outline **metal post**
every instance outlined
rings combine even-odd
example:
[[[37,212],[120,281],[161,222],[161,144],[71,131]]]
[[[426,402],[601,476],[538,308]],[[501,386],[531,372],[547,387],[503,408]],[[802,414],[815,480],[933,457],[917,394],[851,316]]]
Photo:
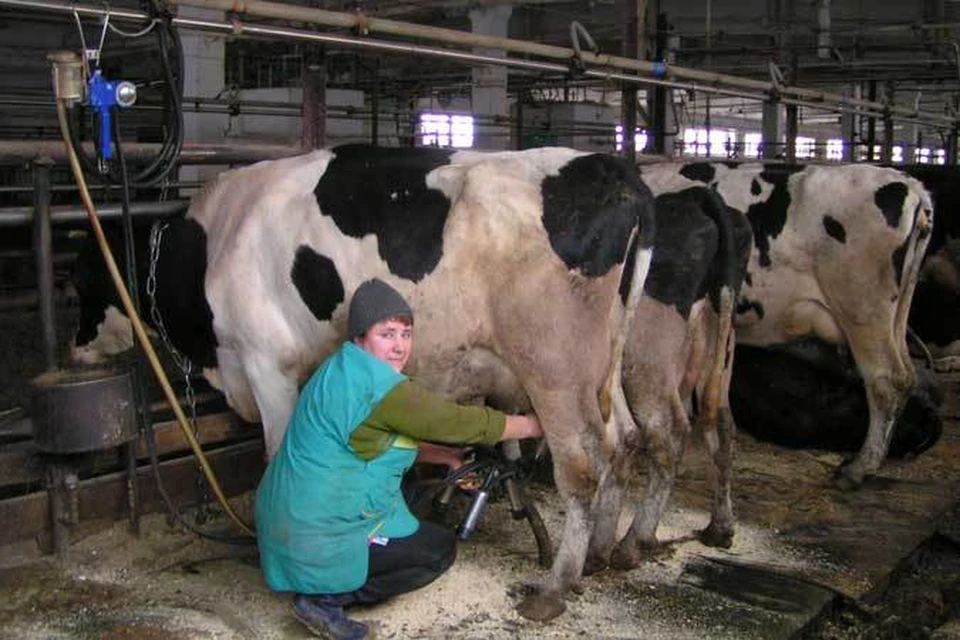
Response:
[[[514,148],[517,150],[524,150],[524,101],[525,97],[524,90],[522,89],[518,91],[515,103],[515,112],[516,118],[514,134]]]
[[[370,141],[373,146],[378,146],[379,142],[379,83],[375,81],[372,88],[371,93],[371,139]]]
[[[652,115],[653,129],[650,133],[653,141],[653,152],[657,154],[667,154],[666,143],[666,128],[667,100],[670,95],[668,89],[663,86],[655,86],[652,92],[653,96]],[[666,13],[658,13],[657,22],[655,56],[656,60],[662,60],[666,54],[668,25]]]
[[[893,122],[888,111],[883,118],[883,125],[884,133],[880,161],[885,164],[892,164],[893,156],[894,137]],[[894,101],[895,91],[893,83],[888,81],[884,88],[886,102],[892,106]]]
[[[945,163],[947,165],[956,165],[958,160],[958,125],[954,125],[951,130],[947,140]]]
[[[635,143],[635,133],[637,126],[637,85],[632,83],[623,83],[621,87],[621,115],[623,144],[622,145],[622,155],[631,163],[635,163],[637,151]],[[638,9],[638,0],[625,0],[625,27],[623,47],[623,57],[635,59],[640,56],[638,31],[643,23],[643,18]]]
[[[302,127],[301,145],[303,149],[312,149],[321,148],[325,145],[326,134],[325,130],[326,116],[325,92],[326,84],[326,66],[321,62],[308,64],[304,67],[303,78]]]
[[[771,160],[776,158],[778,154],[780,122],[779,124],[780,108],[780,102],[775,98],[770,98],[763,103],[762,122],[762,130],[761,157],[766,160]]]
[[[872,162],[876,160],[875,148],[876,142],[876,118],[872,116],[867,116],[867,152],[866,157],[868,162]],[[868,99],[873,102],[876,102],[877,90],[877,85],[875,79],[868,82]]]
[[[853,112],[842,112],[840,120],[841,125],[842,149],[842,162],[854,162],[854,150],[856,123],[857,118]]]
[[[37,281],[43,350],[45,368],[48,372],[57,368],[56,355],[57,344],[55,323],[53,261],[51,218],[51,208],[50,169],[53,164],[52,160],[42,158],[33,164],[34,184],[33,238],[36,263]]]
[[[786,105],[785,109],[786,113],[785,127],[786,147],[786,161],[791,164],[796,163],[797,158],[796,153],[796,146],[798,131],[798,107],[795,105]]]

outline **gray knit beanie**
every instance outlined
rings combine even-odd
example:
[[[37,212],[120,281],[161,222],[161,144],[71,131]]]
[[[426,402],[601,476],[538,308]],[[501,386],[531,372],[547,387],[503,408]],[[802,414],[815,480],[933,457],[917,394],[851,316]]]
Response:
[[[361,284],[355,292],[351,301],[348,314],[347,337],[350,340],[362,335],[372,326],[380,321],[396,317],[407,317],[413,320],[413,314],[412,310],[400,293],[383,281],[377,278],[373,278]]]

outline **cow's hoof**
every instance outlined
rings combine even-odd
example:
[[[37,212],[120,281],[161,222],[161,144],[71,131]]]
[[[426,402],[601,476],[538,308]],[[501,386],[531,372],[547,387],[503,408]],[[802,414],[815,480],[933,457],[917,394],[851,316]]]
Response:
[[[564,612],[566,607],[563,597],[558,593],[551,591],[534,588],[533,592],[529,593],[517,607],[517,612],[525,618],[540,622],[546,622],[558,616]]]
[[[601,571],[607,568],[609,564],[608,560],[598,557],[588,556],[584,564],[583,571],[583,576],[588,576]]]
[[[859,489],[862,485],[865,478],[862,474],[851,472],[849,466],[840,466],[837,470],[834,476],[834,486],[843,491],[853,491]]]
[[[642,560],[639,553],[635,547],[629,546],[618,545],[614,550],[611,556],[610,565],[613,569],[620,571],[629,571],[639,566]]]
[[[697,536],[698,540],[703,544],[710,547],[727,549],[732,546],[734,534],[732,530],[716,526],[711,522],[706,529],[698,531]]]

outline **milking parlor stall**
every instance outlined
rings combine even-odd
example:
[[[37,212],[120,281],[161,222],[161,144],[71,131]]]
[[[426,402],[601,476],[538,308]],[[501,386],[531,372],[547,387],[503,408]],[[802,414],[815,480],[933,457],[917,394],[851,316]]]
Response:
[[[485,163],[471,149],[503,156],[482,166],[525,166],[532,148],[572,148],[572,159],[605,154],[651,188],[633,186],[657,211],[650,269],[641,295],[612,297],[641,347],[611,346],[612,381],[629,381],[634,360],[669,340],[668,322],[650,322],[649,308],[681,309],[679,286],[693,287],[679,330],[685,360],[647,369],[650,380],[669,369],[682,415],[668,430],[684,453],[663,479],[652,425],[633,404],[624,414],[600,402],[606,429],[640,415],[627,456],[635,467],[615,527],[618,541],[666,482],[655,538],[631,565],[589,559],[550,615],[531,615],[520,603],[568,557],[571,505],[553,478],[558,459],[544,440],[471,448],[460,470],[418,464],[404,481],[406,497],[418,516],[457,530],[455,565],[432,584],[379,605],[349,611],[383,638],[960,638],[960,376],[958,338],[957,179],[957,6],[950,3],[739,1],[309,2],[194,0],[70,4],[56,0],[0,0],[4,79],[0,104],[0,639],[272,639],[313,637],[291,614],[289,594],[271,592],[260,571],[252,506],[268,453],[260,421],[223,389],[225,364],[196,355],[204,338],[223,348],[229,319],[209,304],[214,230],[190,246],[174,244],[190,202],[223,172],[346,144],[359,156],[403,152],[431,158],[429,169],[401,167],[394,173],[428,194],[440,189],[433,173]],[[719,220],[730,215],[746,229],[735,300],[709,278],[691,281],[695,234],[676,231],[661,195],[694,185],[723,213],[707,220],[717,257],[734,243]],[[745,341],[783,300],[810,290],[770,275],[822,270],[843,249],[855,252],[841,279],[859,284],[857,294],[800,301],[830,319],[781,337]],[[902,389],[858,347],[840,309],[851,296],[870,319],[891,311],[884,337],[910,375]],[[341,331],[350,292],[342,263],[328,261],[340,288],[315,286],[312,310],[329,309],[317,325]],[[392,270],[388,224],[343,240],[378,234],[380,256],[410,293],[432,281]],[[311,176],[286,176],[262,188],[271,197],[297,181],[348,176],[333,161]],[[715,350],[719,387],[696,382],[692,354]],[[726,477],[733,517],[733,536],[710,534]],[[558,302],[542,291],[511,288],[492,298],[543,295],[542,313],[562,324]],[[697,310],[714,309],[718,333],[695,349]],[[858,201],[862,181],[837,177],[859,164],[879,181]],[[903,231],[891,255],[858,239]],[[864,276],[873,266],[897,282],[892,297]],[[725,430],[699,437],[701,424],[718,405]],[[882,402],[897,421],[871,443]],[[586,502],[588,523],[599,513],[603,481]],[[252,293],[241,305],[252,319],[268,307]],[[520,208],[503,190],[491,215]],[[811,190],[807,176],[825,176],[835,191]],[[546,232],[550,169],[540,185]],[[377,194],[380,177],[359,180],[361,193]],[[825,243],[801,235],[806,214]],[[161,297],[177,302],[184,325],[165,310]],[[404,248],[415,263],[429,248],[417,243]],[[873,445],[880,446],[877,463],[858,466]],[[170,263],[181,269],[173,284],[161,280]],[[502,408],[528,407],[521,373],[519,400]],[[599,444],[586,450],[598,459],[613,453]],[[257,266],[275,258],[265,251],[248,259]],[[718,446],[732,455],[726,468],[715,457]],[[586,357],[585,345],[555,346]],[[516,355],[488,348],[502,363]]]

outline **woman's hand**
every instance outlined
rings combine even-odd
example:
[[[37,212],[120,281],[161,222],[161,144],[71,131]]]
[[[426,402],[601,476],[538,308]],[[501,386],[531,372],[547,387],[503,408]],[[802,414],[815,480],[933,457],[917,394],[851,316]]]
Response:
[[[507,415],[506,420],[506,426],[500,440],[518,439],[539,437],[543,436],[543,431],[539,421],[533,413],[528,415]]]

